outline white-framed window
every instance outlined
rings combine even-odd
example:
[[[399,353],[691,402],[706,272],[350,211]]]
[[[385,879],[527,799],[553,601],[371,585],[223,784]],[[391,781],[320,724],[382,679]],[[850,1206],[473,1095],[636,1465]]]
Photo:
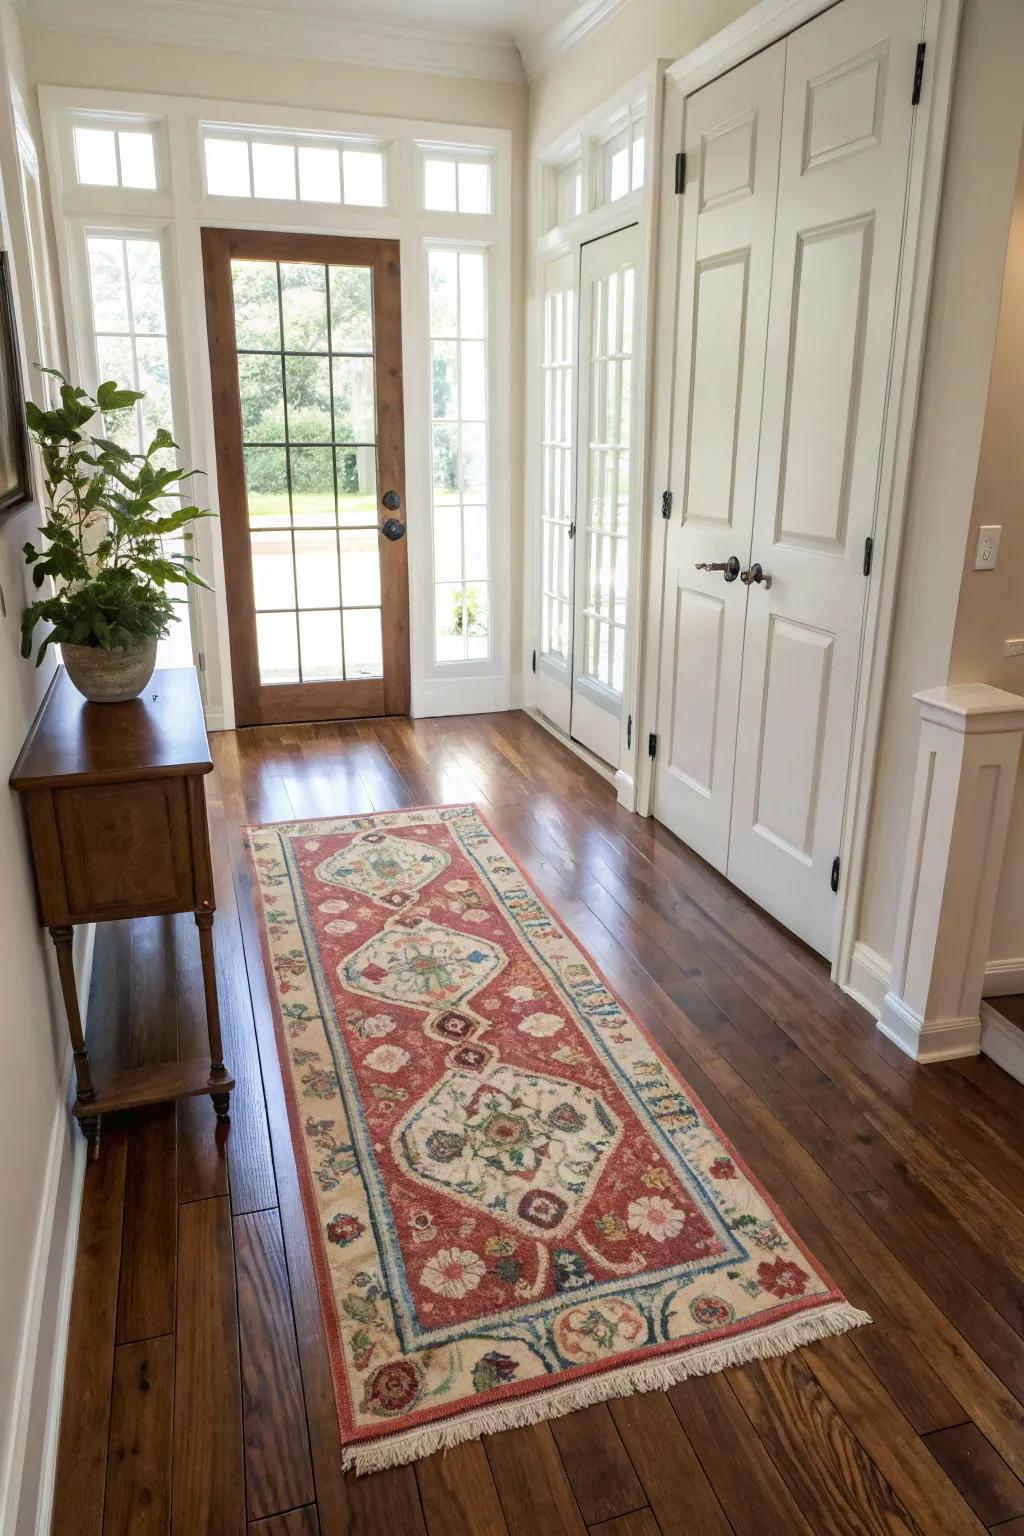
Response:
[[[107,434],[131,453],[143,453],[161,426],[175,434],[167,312],[166,263],[163,238],[159,232],[86,227],[83,233],[89,304],[89,332],[97,385],[106,379],[145,393],[144,399],[105,418]],[[157,661],[160,666],[192,665],[192,650],[187,594],[183,588],[172,591],[178,615],[169,634],[160,644]],[[181,531],[165,540],[178,554],[186,551],[186,535]],[[168,497],[168,506],[179,498]]]
[[[612,203],[643,186],[646,172],[646,102],[639,102],[632,105],[608,135],[597,147],[597,194],[599,204]]]
[[[206,193],[210,197],[259,198],[289,202],[344,204],[369,207],[386,207],[386,146],[378,141],[349,140],[340,137],[243,133],[230,127],[208,124],[202,127],[202,150]]]
[[[491,649],[487,376],[488,295],[486,250],[433,244],[427,248],[431,391],[431,440],[434,559],[434,652],[437,663],[487,659]]]
[[[578,153],[571,158],[553,169],[553,225],[563,225],[582,214],[584,205],[584,179],[582,155]]]
[[[493,202],[491,153],[483,149],[421,144],[422,200],[425,211],[485,215],[492,214]]]
[[[117,118],[102,114],[81,114],[70,124],[75,180],[82,187],[101,187],[148,191],[155,190],[162,184],[160,136],[158,125],[145,119]]]

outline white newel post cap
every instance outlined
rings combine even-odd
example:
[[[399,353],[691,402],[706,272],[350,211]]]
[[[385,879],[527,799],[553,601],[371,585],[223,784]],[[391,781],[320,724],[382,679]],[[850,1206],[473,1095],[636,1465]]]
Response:
[[[1024,730],[1024,697],[985,684],[969,683],[923,690],[913,694],[920,706],[921,718],[962,734],[991,734]]]

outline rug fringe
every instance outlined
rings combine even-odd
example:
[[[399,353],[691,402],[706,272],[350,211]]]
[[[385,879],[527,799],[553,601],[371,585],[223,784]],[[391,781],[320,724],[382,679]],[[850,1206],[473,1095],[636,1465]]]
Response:
[[[647,1391],[666,1390],[690,1378],[786,1354],[799,1347],[835,1336],[873,1321],[867,1313],[844,1301],[767,1326],[750,1334],[711,1343],[675,1357],[639,1362],[513,1401],[503,1402],[376,1441],[342,1447],[342,1469],[361,1475],[401,1465],[482,1436],[555,1418],[607,1399]]]

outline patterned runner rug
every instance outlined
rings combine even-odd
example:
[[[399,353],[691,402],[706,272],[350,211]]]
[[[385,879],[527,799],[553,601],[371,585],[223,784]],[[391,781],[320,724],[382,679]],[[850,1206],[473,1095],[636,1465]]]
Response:
[[[290,1120],[332,1366],[345,1466],[363,1472],[401,1463],[484,1433],[553,1417],[610,1396],[667,1387],[688,1377],[778,1354],[871,1320],[844,1299],[664,1056],[554,917],[474,805],[458,805],[248,828]]]

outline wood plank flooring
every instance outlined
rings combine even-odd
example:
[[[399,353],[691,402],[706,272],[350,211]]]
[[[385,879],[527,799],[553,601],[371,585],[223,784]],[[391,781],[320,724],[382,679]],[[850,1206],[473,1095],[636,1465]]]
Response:
[[[100,1160],[87,1171],[65,1392],[53,1531],[63,1536],[519,1536],[948,1536],[1024,1534],[1024,1090],[983,1058],[919,1069],[882,1037],[866,1014],[830,984],[825,966],[655,823],[621,812],[608,785],[526,716],[518,713],[416,722],[398,719],[217,734],[209,796],[219,913],[214,927],[226,1057],[237,1080],[230,1128],[217,1128],[209,1102],[196,1100],[105,1121]],[[241,844],[244,823],[464,800],[477,800],[557,913],[590,950],[853,1301],[873,1314],[874,1326],[775,1360],[602,1405],[362,1479],[341,1476],[336,1415]],[[91,1044],[101,1057],[144,1061],[201,1047],[203,1025],[195,927],[185,916],[101,928],[89,1016]]]

